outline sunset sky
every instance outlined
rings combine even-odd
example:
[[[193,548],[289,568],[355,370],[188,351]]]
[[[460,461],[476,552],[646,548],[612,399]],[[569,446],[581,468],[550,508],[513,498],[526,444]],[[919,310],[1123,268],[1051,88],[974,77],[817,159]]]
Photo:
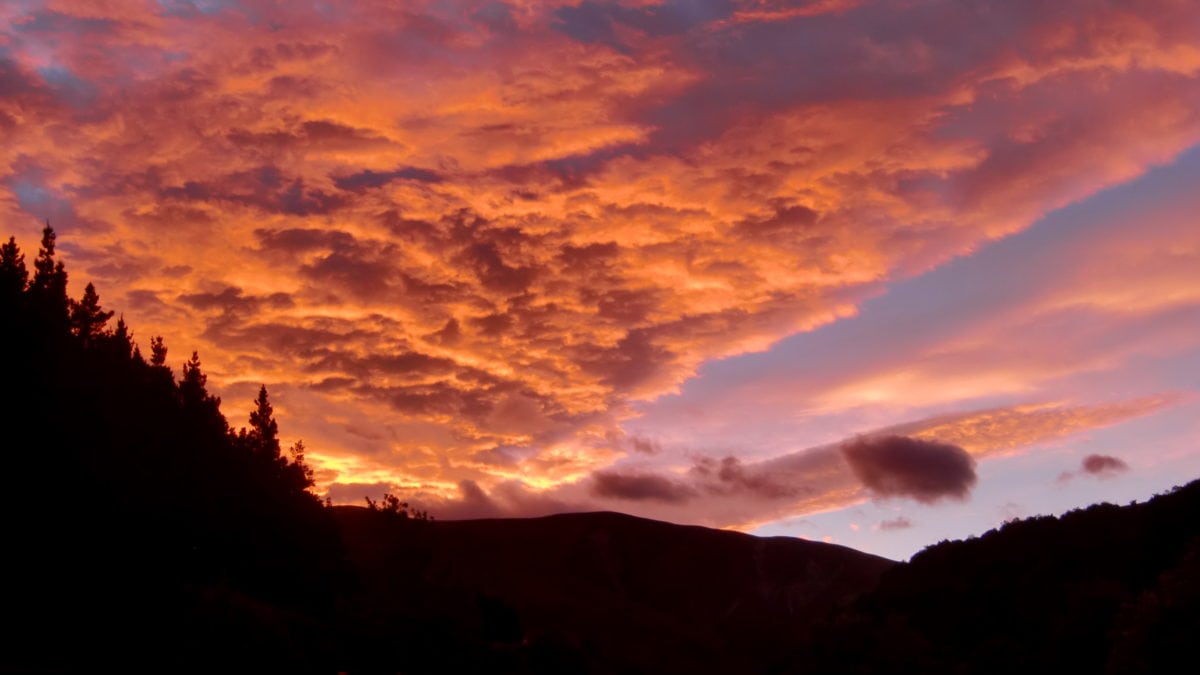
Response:
[[[0,219],[32,258],[45,219],[57,230],[75,297],[93,280],[106,307],[124,314],[144,352],[152,335],[165,335],[175,373],[195,349],[230,421],[243,424],[260,383],[269,388],[286,443],[303,438],[323,492],[346,504],[391,491],[445,519],[605,509],[679,522],[830,541],[901,559],[940,539],[978,534],[1011,518],[1146,497],[1200,476],[1200,4],[1192,0],[806,0],[280,2],[227,0],[11,0],[0,4]]]

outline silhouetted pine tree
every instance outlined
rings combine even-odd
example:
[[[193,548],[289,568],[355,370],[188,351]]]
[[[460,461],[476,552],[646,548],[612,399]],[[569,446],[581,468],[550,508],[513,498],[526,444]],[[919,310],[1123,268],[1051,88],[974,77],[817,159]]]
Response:
[[[287,476],[294,489],[309,490],[314,484],[314,472],[308,465],[305,458],[306,449],[302,440],[298,440],[289,449],[290,462],[288,466],[289,470]]]
[[[159,336],[151,337],[151,352],[152,354],[150,364],[156,367],[166,368],[167,348],[164,343],[163,337]]]
[[[273,408],[269,401],[266,385],[262,385],[255,401],[255,409],[250,413],[249,420],[250,427],[248,431],[243,430],[243,436],[248,440],[251,451],[272,462],[281,459],[281,450],[278,438],[278,425],[273,416]]]
[[[0,301],[7,307],[15,305],[28,285],[28,273],[25,263],[25,258],[14,238],[10,237],[7,243],[0,246]]]
[[[105,328],[108,320],[114,315],[114,311],[105,311],[101,309],[99,297],[93,284],[89,282],[86,287],[83,297],[78,301],[69,300],[71,326],[76,336],[80,339],[84,346],[90,346],[106,335]]]
[[[34,263],[35,272],[29,287],[30,300],[37,314],[50,330],[59,331],[68,322],[69,302],[67,291],[68,278],[63,262],[55,260],[56,234],[47,221],[44,230],[38,255]]]

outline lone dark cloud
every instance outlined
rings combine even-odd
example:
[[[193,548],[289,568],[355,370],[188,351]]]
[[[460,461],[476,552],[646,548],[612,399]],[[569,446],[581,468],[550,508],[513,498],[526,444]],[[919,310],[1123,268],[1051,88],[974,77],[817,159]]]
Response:
[[[1107,477],[1122,472],[1127,471],[1130,467],[1122,460],[1116,457],[1105,455],[1094,454],[1086,456],[1081,463],[1082,472],[1094,476]]]
[[[944,498],[965,499],[977,480],[973,460],[967,452],[958,446],[902,436],[859,437],[841,445],[842,455],[859,481],[874,494],[881,497],[908,497],[924,503],[932,503]]]
[[[596,496],[636,501],[657,501],[669,503],[682,503],[692,498],[696,494],[694,489],[687,485],[656,474],[623,473],[607,471],[601,471],[593,474],[592,494]]]
[[[1118,474],[1129,470],[1129,465],[1119,458],[1107,455],[1091,454],[1082,459],[1078,471],[1063,471],[1057,478],[1057,483],[1064,484],[1077,477],[1083,476],[1104,479],[1111,478]]]

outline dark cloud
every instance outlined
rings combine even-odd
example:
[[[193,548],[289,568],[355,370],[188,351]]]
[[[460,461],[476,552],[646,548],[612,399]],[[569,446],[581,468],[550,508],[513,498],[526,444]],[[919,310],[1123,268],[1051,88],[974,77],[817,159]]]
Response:
[[[557,12],[555,27],[574,40],[584,43],[599,43],[608,45],[624,52],[624,46],[618,41],[612,20],[615,8],[596,2],[586,0],[577,5],[561,7]]]
[[[416,376],[445,375],[454,371],[457,364],[451,359],[431,356],[414,351],[405,351],[400,353],[390,354],[373,353],[363,356],[344,353],[332,353],[305,368],[309,371],[335,371],[361,378],[367,378],[375,375],[394,376]]]
[[[696,490],[686,484],[660,475],[647,473],[622,473],[615,471],[599,471],[592,474],[591,493],[595,496],[634,501],[656,501],[668,503],[684,503],[697,495]]]
[[[500,335],[511,329],[514,323],[514,319],[507,314],[501,313],[494,313],[480,317],[467,319],[469,323],[481,335],[492,337]]]
[[[307,139],[315,141],[370,141],[379,140],[381,137],[371,131],[348,126],[343,124],[327,120],[314,120],[304,122],[301,126],[302,133]]]
[[[474,480],[463,480],[459,482],[460,499],[458,505],[460,512],[455,514],[459,517],[472,517],[476,518],[497,517],[501,514],[501,509]]]
[[[255,131],[236,129],[227,133],[226,138],[240,149],[253,148],[284,150],[291,148],[301,149],[315,147],[321,147],[330,149],[347,148],[359,148],[388,143],[387,139],[371,131],[341,124],[328,120],[310,120],[293,130]]]
[[[563,265],[573,271],[581,267],[585,268],[598,265],[602,266],[606,263],[617,258],[620,248],[616,242],[609,242],[605,243],[593,243],[582,246],[564,245],[558,256]]]
[[[442,328],[426,336],[426,339],[442,345],[452,346],[458,343],[461,337],[461,328],[459,322],[454,318],[450,318]]]
[[[476,23],[495,33],[502,34],[511,34],[517,32],[518,27],[513,15],[511,6],[503,2],[491,2],[473,13],[471,17]]]
[[[508,294],[513,294],[525,291],[536,277],[536,270],[531,267],[508,264],[501,252],[499,245],[493,241],[481,241],[467,246],[460,255],[460,260],[472,269],[483,286],[491,290]]]
[[[812,232],[812,227],[816,222],[819,215],[816,211],[802,205],[795,205],[779,208],[768,218],[748,218],[741,221],[734,226],[734,233],[740,237],[748,239],[775,239],[792,237],[807,231]]]
[[[1129,470],[1128,464],[1119,458],[1107,455],[1091,454],[1082,459],[1081,466],[1082,473],[1095,476],[1106,477]]]
[[[299,61],[311,61],[338,51],[337,47],[328,44],[316,43],[292,43],[280,42],[271,47],[255,47],[250,53],[247,66],[244,72],[257,72],[272,71],[279,63]]]
[[[883,520],[879,525],[879,529],[885,531],[890,531],[908,529],[912,527],[913,523],[907,518],[903,516],[900,516],[893,519]]]
[[[303,358],[320,358],[328,355],[332,345],[341,346],[355,341],[372,339],[376,337],[368,331],[343,325],[332,326],[316,322],[311,325],[297,325],[271,322],[243,324],[235,320],[227,320],[228,314],[223,314],[222,319],[210,323],[205,335],[216,343],[233,348],[267,351],[274,354]]]
[[[629,390],[660,377],[675,357],[670,350],[654,343],[648,331],[635,330],[629,332],[612,347],[599,347],[592,345],[583,345],[577,351],[576,361],[587,371],[599,376],[604,383],[620,390]]]
[[[44,10],[33,14],[14,23],[12,28],[19,33],[64,33],[82,37],[95,33],[110,33],[119,27],[120,23],[114,19],[75,16],[51,10]]]
[[[808,487],[788,481],[789,475],[785,473],[776,474],[758,467],[746,467],[738,457],[728,456],[722,459],[704,458],[697,459],[690,472],[709,492],[727,495],[751,496],[769,499],[791,498],[811,492]]]
[[[658,454],[661,450],[660,444],[654,440],[638,436],[631,436],[628,440],[628,447],[635,452],[650,455]]]
[[[497,393],[495,389],[483,389],[457,385],[447,381],[436,381],[427,383],[393,386],[360,385],[354,390],[359,394],[373,397],[384,402],[396,411],[407,415],[422,416],[453,415],[472,420],[481,420],[492,410]]]
[[[125,292],[126,303],[129,307],[135,310],[145,310],[154,307],[165,307],[166,303],[161,300],[155,291],[144,289],[133,289]]]
[[[301,274],[313,281],[342,288],[361,298],[377,300],[389,289],[397,274],[396,269],[376,253],[362,253],[350,251],[333,251],[300,268]]]
[[[338,230],[322,230],[310,228],[289,228],[285,229],[260,229],[255,231],[260,250],[270,255],[286,259],[297,258],[303,254],[320,253],[315,257],[307,257],[308,262],[300,266],[299,271],[306,278],[320,285],[322,289],[342,289],[361,298],[378,299],[392,287],[394,282],[403,280],[405,276],[395,263],[398,248],[393,244],[376,240],[360,240],[350,233]]]
[[[555,28],[578,42],[604,44],[624,53],[628,48],[618,37],[618,32],[631,29],[655,37],[682,34],[698,26],[729,16],[737,5],[730,0],[668,0],[659,4],[631,7],[615,2],[584,1],[579,4],[560,8],[556,13]]]
[[[288,309],[293,307],[295,303],[289,294],[280,292],[258,296],[246,296],[241,288],[230,286],[217,293],[210,292],[178,295],[177,300],[194,308],[203,311],[219,310],[223,313],[231,313],[253,314],[264,308],[277,309]]]
[[[683,37],[675,52],[706,74],[685,92],[662,105],[659,101],[633,102],[645,109],[629,111],[657,129],[653,143],[659,147],[689,147],[700,140],[714,137],[738,123],[808,103],[847,100],[872,101],[922,96],[940,91],[1012,41],[1015,27],[1029,24],[1036,7],[1020,2],[988,3],[930,2],[926,3],[867,3],[844,12],[794,17],[785,20],[728,24],[711,32],[696,31]],[[612,30],[614,19],[597,9],[562,23],[560,29],[581,41],[621,46]],[[814,68],[812,64],[834,64],[830,67]]]
[[[583,292],[583,301],[595,306],[600,317],[615,321],[621,325],[636,325],[646,320],[660,305],[665,294],[659,289],[624,289],[618,288],[601,291],[585,288]]]
[[[974,461],[967,452],[958,446],[903,436],[888,435],[856,438],[841,444],[841,453],[856,477],[866,488],[879,497],[908,497],[924,503],[932,503],[945,498],[965,499],[977,480],[974,468]]]
[[[258,239],[260,248],[267,250],[276,250],[292,253],[299,253],[317,250],[348,250],[356,245],[356,241],[352,234],[337,230],[300,228],[291,228],[282,230],[260,229],[255,231],[255,235]]]
[[[432,171],[415,167],[402,167],[392,171],[379,172],[367,170],[334,179],[334,184],[339,189],[358,192],[368,189],[381,187],[395,180],[409,180],[426,183],[440,183],[443,179],[441,175]]]
[[[1057,478],[1057,482],[1061,484],[1066,483],[1077,477],[1091,477],[1103,479],[1107,479],[1129,470],[1128,464],[1119,458],[1107,455],[1089,454],[1081,460],[1079,468],[1075,471],[1062,471]]]
[[[356,383],[356,379],[345,377],[326,377],[320,381],[309,385],[309,388],[317,391],[324,392],[344,391],[350,388]]]
[[[327,214],[344,207],[348,202],[347,197],[308,186],[302,178],[289,179],[274,165],[265,165],[255,169],[232,173],[213,181],[187,181],[180,185],[159,189],[159,198],[166,200],[210,202],[224,202],[261,209],[265,212],[299,216]]]

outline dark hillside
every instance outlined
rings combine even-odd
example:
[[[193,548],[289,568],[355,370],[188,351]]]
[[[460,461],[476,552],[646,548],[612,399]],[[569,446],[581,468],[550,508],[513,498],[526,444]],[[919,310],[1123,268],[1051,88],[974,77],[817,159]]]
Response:
[[[840,672],[1018,672],[1024,670],[1068,672],[1161,672],[1190,653],[1192,639],[1200,631],[1200,482],[1194,482],[1144,503],[1121,506],[1101,504],[1056,517],[1039,517],[1013,522],[980,537],[935,545],[883,574],[879,588],[811,638],[811,648],[824,671]]]
[[[390,520],[360,507],[338,507],[338,514],[354,564],[382,606],[401,607],[406,599],[425,597],[420,617],[437,616],[478,643],[495,645],[509,660],[492,666],[522,669],[553,652],[553,662],[576,672],[760,672],[794,645],[797,628],[873,586],[880,574],[895,563],[846,548],[788,538],[758,538],[734,532],[682,526],[613,513],[568,514],[532,519],[425,522]]]

